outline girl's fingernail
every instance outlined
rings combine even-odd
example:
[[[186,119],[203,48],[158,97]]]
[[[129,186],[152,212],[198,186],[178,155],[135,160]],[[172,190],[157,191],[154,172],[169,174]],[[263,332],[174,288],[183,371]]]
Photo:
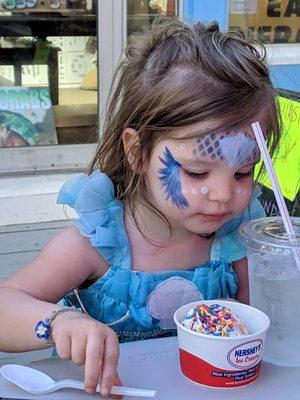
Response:
[[[90,393],[94,393],[95,390],[91,387],[89,387],[85,389],[85,392]]]

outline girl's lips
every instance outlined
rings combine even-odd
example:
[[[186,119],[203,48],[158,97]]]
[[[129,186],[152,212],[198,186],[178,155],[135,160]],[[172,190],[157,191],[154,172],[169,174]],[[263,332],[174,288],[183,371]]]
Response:
[[[212,222],[217,222],[222,220],[227,214],[206,214],[200,213],[200,214],[202,218]]]

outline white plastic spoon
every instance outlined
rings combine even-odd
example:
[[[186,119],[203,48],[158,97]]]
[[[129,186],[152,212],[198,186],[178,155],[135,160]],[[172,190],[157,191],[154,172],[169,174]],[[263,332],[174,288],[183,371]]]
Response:
[[[58,381],[55,381],[45,373],[29,367],[13,364],[8,364],[0,367],[0,372],[3,377],[27,392],[37,395],[47,394],[63,388],[84,389],[84,382],[71,379],[66,379]],[[119,386],[113,386],[112,389],[111,394],[118,395],[132,396],[149,397],[154,397],[157,391]],[[96,391],[99,391],[100,386],[98,386]]]

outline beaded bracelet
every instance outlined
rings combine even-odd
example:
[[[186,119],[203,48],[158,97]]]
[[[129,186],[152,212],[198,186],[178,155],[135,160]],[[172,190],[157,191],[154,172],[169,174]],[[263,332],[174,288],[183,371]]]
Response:
[[[78,308],[74,306],[71,307],[65,306],[61,308],[53,311],[52,311],[49,317],[48,317],[44,320],[39,321],[36,325],[34,331],[38,339],[44,339],[46,340],[48,344],[54,344],[52,340],[50,339],[51,327],[51,322],[55,319],[57,315],[63,312],[77,312],[82,313],[83,311],[79,306]]]

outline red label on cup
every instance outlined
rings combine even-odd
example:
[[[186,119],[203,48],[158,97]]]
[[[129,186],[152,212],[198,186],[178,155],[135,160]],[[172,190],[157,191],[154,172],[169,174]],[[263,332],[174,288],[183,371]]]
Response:
[[[241,370],[225,370],[214,366],[182,349],[179,349],[180,357],[180,362],[182,371],[187,377],[193,381],[207,386],[228,388],[231,387],[237,387],[249,384],[257,379],[260,369],[260,361],[255,365],[253,367]],[[243,346],[237,346],[238,348]]]

